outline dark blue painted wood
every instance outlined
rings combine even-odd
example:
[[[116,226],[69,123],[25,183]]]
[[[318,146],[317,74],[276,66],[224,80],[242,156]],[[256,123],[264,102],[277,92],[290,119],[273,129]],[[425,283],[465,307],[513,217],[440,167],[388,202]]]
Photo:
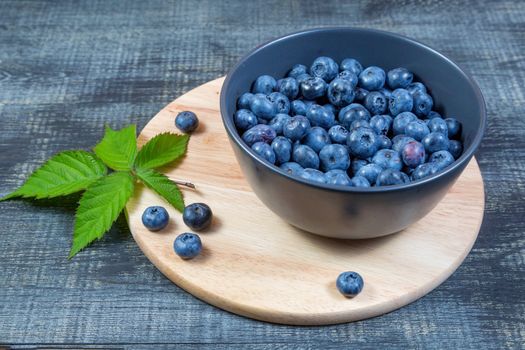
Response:
[[[267,1],[256,5],[243,1],[56,1],[52,2],[5,0],[0,3],[0,194],[5,194],[20,184],[29,172],[58,150],[90,147],[101,137],[104,122],[118,128],[132,122],[142,128],[151,116],[180,94],[224,74],[242,54],[261,42],[292,31],[317,26],[350,25],[388,30],[407,35],[438,49],[462,65],[477,80],[486,97],[489,115],[488,129],[478,155],[486,186],[486,214],[478,241],[466,261],[450,279],[426,297],[394,313],[362,322],[326,327],[290,327],[257,322],[221,311],[190,296],[162,276],[144,257],[123,225],[118,225],[103,239],[71,261],[66,260],[72,230],[75,198],[42,202],[14,201],[0,204],[0,343],[17,348],[40,347],[70,347],[125,348],[138,343],[140,348],[215,349],[289,349],[348,348],[350,344],[367,348],[521,348],[525,337],[525,300],[523,296],[525,249],[525,176],[525,119],[523,115],[525,102],[525,6],[523,1],[492,1],[455,3],[436,1],[354,1]]]

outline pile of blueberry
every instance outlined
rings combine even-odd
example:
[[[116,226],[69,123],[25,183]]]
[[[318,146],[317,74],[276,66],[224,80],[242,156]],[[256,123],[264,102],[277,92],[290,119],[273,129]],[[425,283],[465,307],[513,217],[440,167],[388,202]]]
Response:
[[[234,116],[234,122],[245,143],[249,146],[263,159],[278,166],[289,174],[322,183],[357,187],[386,186],[408,183],[434,174],[450,165],[461,155],[463,148],[461,141],[461,123],[454,118],[444,118],[438,113],[432,110],[434,103],[424,84],[413,81],[413,74],[405,68],[396,68],[387,72],[376,66],[364,68],[357,60],[350,58],[344,59],[339,65],[330,57],[317,57],[309,68],[301,64],[294,65],[285,78],[277,80],[269,75],[261,75],[253,84],[252,91],[242,94],[237,102],[238,109]]]

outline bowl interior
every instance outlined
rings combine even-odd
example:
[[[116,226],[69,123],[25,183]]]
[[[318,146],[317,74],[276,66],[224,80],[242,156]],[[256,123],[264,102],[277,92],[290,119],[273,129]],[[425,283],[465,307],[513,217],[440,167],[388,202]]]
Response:
[[[420,81],[425,84],[434,100],[434,109],[446,117],[456,117],[463,125],[462,140],[464,144],[463,154],[456,163],[464,162],[470,158],[480,142],[485,125],[485,106],[479,87],[456,64],[437,52],[419,43],[404,37],[380,31],[348,28],[334,28],[330,29],[318,29],[292,34],[260,46],[243,58],[230,72],[221,93],[221,107],[226,128],[237,142],[243,144],[233,124],[233,115],[236,109],[236,101],[241,94],[250,90],[252,83],[259,75],[268,74],[278,79],[285,76],[288,71],[294,64],[301,63],[309,67],[313,60],[319,56],[330,56],[339,62],[346,57],[356,58],[364,66],[376,65],[386,70],[398,67],[405,67],[414,73],[416,81]]]

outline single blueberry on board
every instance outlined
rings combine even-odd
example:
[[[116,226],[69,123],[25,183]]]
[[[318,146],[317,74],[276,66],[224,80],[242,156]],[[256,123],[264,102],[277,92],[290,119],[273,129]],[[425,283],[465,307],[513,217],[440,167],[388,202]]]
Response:
[[[413,74],[405,68],[397,68],[390,70],[387,74],[387,83],[391,89],[403,88],[407,88],[412,82],[413,78]]]
[[[421,142],[423,145],[427,153],[431,154],[432,153],[443,150],[448,150],[449,142],[447,136],[442,133],[438,132],[432,132],[424,137]]]
[[[304,168],[308,168],[319,169],[320,162],[318,154],[314,150],[308,146],[304,145],[299,145],[294,148],[292,154],[292,158],[294,162],[298,163],[300,165]]]
[[[379,146],[377,140],[377,135],[372,129],[368,128],[361,127],[356,129],[349,133],[347,140],[347,144],[349,147],[351,154],[362,159],[365,159],[375,154]]]
[[[368,180],[364,177],[360,176],[355,176],[352,178],[352,182],[355,187],[367,188],[372,186],[371,185]]]
[[[407,174],[403,172],[393,169],[388,168],[382,171],[378,176],[376,182],[376,186],[388,186],[404,184],[408,183],[410,180]]]
[[[402,112],[395,117],[393,121],[393,127],[392,125],[394,135],[404,134],[405,132],[406,126],[411,122],[417,120],[417,118],[413,113],[409,112]]]
[[[353,122],[358,120],[362,120],[369,121],[370,119],[370,114],[368,110],[362,105],[357,103],[353,103],[341,109],[338,114],[338,119],[341,125],[345,127],[348,130],[350,130]]]
[[[331,141],[327,131],[320,127],[312,127],[307,133],[305,137],[303,138],[302,143],[308,146],[313,149],[317,153],[319,153],[323,147],[331,143]]]
[[[290,111],[293,116],[298,115],[306,115],[307,107],[305,103],[301,100],[293,100],[291,103],[290,107]]]
[[[299,140],[303,138],[311,127],[308,119],[304,116],[300,115],[296,115],[288,120],[283,125],[283,135],[293,141]]]
[[[249,109],[251,101],[255,95],[251,93],[247,92],[240,96],[237,102],[237,105],[238,109]]]
[[[166,227],[169,221],[169,215],[167,211],[164,207],[158,206],[150,206],[144,210],[142,217],[142,223],[148,230],[153,231],[158,231]]]
[[[326,183],[327,179],[324,175],[324,173],[316,169],[310,168],[305,168],[299,175],[301,178],[312,181],[322,183]]]
[[[427,177],[436,173],[439,171],[438,165],[435,163],[424,163],[415,168],[411,175],[411,178],[413,181],[418,180]]]
[[[434,163],[436,164],[439,170],[443,170],[444,169],[453,163],[455,159],[451,153],[447,151],[443,150],[444,151],[439,151],[432,154],[429,159],[429,162]]]
[[[276,162],[278,164],[286,163],[291,159],[292,145],[289,139],[282,136],[278,136],[272,141],[271,146],[275,154]]]
[[[413,108],[413,98],[411,94],[407,90],[403,89],[395,89],[391,94],[389,101],[389,110],[391,115],[395,117],[396,116],[403,112],[410,112]]]
[[[319,126],[323,128],[328,129],[333,126],[335,121],[335,117],[331,110],[317,104],[314,104],[307,108],[307,112],[306,117],[310,122],[311,126]]]
[[[425,162],[425,158],[426,154],[425,149],[421,143],[416,141],[410,141],[404,145],[401,151],[401,157],[405,165],[411,168],[415,168]]]
[[[288,73],[288,77],[294,78],[295,80],[299,76],[307,73],[308,68],[304,65],[300,64],[295,64],[292,68]]]
[[[353,186],[352,180],[350,178],[346,172],[342,170],[338,169],[334,169],[334,170],[327,171],[324,175],[326,179],[326,184],[336,185],[349,186]]]
[[[290,175],[295,176],[299,176],[300,174],[304,169],[304,168],[297,163],[293,162],[288,162],[281,164],[280,167],[283,171]]]
[[[449,140],[449,143],[448,150],[452,155],[455,158],[453,159],[457,159],[461,156],[463,149],[463,147],[461,142],[457,140]]]
[[[268,121],[272,119],[277,113],[274,103],[265,95],[256,94],[252,99],[250,105],[250,110],[259,118],[264,119]]]
[[[271,93],[275,90],[277,84],[276,80],[272,76],[266,75],[260,75],[255,81],[252,88],[252,93],[261,93],[267,95]]]
[[[424,117],[428,115],[431,110],[433,106],[433,101],[432,97],[428,94],[423,92],[418,91],[420,92],[415,92],[413,95],[413,112],[419,117]]]
[[[448,137],[448,126],[446,121],[441,118],[436,117],[431,119],[428,122],[428,127],[431,133],[432,132],[439,132],[443,134]]]
[[[258,124],[253,127],[245,131],[242,136],[243,141],[251,147],[254,143],[259,142],[271,143],[272,140],[276,137],[276,133],[274,129],[267,125],[262,124]]]
[[[211,208],[207,204],[203,203],[194,203],[185,207],[183,213],[183,220],[186,225],[190,228],[195,231],[200,231],[205,229],[209,227],[212,221],[213,214]]]
[[[363,68],[360,62],[355,59],[351,58],[346,58],[344,59],[343,59],[340,65],[340,70],[343,71],[347,70],[353,72],[357,77],[362,72]]]
[[[346,297],[354,297],[358,295],[362,291],[364,284],[363,278],[356,272],[351,271],[347,271],[340,274],[336,280],[336,284],[338,291]]]
[[[346,128],[341,125],[334,125],[328,130],[328,134],[332,143],[342,144],[346,145],[347,135],[348,137],[348,131]]]
[[[429,128],[425,122],[419,119],[418,119],[411,122],[406,125],[404,134],[415,139],[415,140],[420,141],[427,135],[431,132],[430,131]]]
[[[336,78],[332,80],[328,86],[327,95],[328,99],[333,106],[341,107],[345,106],[353,102],[355,95],[354,88],[349,80],[341,78]]]
[[[299,93],[299,85],[296,79],[289,77],[288,78],[284,78],[277,81],[277,91],[284,95],[289,99],[291,100],[295,98],[296,98]]]
[[[369,91],[378,90],[384,86],[386,77],[384,70],[379,67],[375,66],[370,66],[363,70],[359,75],[359,86]]]
[[[240,109],[235,112],[234,117],[234,122],[236,126],[239,130],[244,131],[253,127],[258,123],[257,117],[249,110],[247,109]]]
[[[453,118],[446,118],[445,121],[447,125],[448,129],[448,135],[449,139],[453,140],[457,140],[459,139],[461,135],[462,125],[457,119]]]
[[[337,63],[331,58],[322,56],[315,59],[312,64],[310,68],[310,74],[315,77],[318,77],[328,82],[335,78],[339,71],[339,67]]]
[[[323,147],[319,153],[320,164],[323,171],[328,171],[338,169],[346,171],[350,165],[350,159],[347,148],[345,146],[338,144],[331,144]]]
[[[275,164],[276,160],[276,156],[275,153],[270,145],[264,142],[255,142],[251,147],[253,151],[263,159],[267,161],[272,164]]]
[[[372,158],[372,162],[377,165],[384,169],[388,169],[389,168],[397,170],[402,170],[403,164],[399,152],[389,149],[382,149],[377,152]]]
[[[190,133],[197,129],[198,125],[199,125],[199,121],[197,117],[194,112],[188,111],[182,111],[176,116],[175,120],[175,124],[178,129],[184,133]]]
[[[378,176],[384,169],[378,165],[373,163],[371,163],[366,165],[359,169],[358,173],[357,171],[357,176],[361,176],[367,179],[367,180],[371,185],[375,184],[376,180]]]
[[[202,250],[202,244],[200,238],[197,234],[185,232],[178,236],[177,237],[174,242],[174,250],[177,255],[183,259],[191,259],[199,255]]]
[[[365,101],[365,106],[369,111],[371,115],[378,115],[382,114],[387,110],[388,102],[387,98],[380,92],[376,91],[372,91],[366,96]]]
[[[324,96],[327,89],[327,84],[322,78],[316,77],[310,77],[301,82],[300,83],[300,90],[303,97],[308,100],[314,100],[323,96]]]

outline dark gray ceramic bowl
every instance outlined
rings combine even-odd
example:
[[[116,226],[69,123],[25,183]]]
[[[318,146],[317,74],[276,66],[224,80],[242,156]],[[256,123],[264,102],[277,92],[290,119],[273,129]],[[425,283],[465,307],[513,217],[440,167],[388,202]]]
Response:
[[[325,28],[304,31],[288,35],[259,46],[240,60],[228,74],[221,91],[220,104],[222,118],[237,160],[253,190],[266,206],[289,223],[304,230],[320,235],[339,238],[356,239],[377,237],[400,231],[428,214],[445,195],[467,165],[480,143],[486,125],[486,115],[484,99],[476,83],[453,62],[441,54],[426,46],[405,37],[383,31],[348,28]],[[376,65],[388,70],[397,67],[405,67],[412,71],[417,79],[427,85],[435,102],[434,109],[446,116],[454,116],[463,123],[464,152],[456,162],[443,171],[430,177],[403,185],[365,189],[321,184],[290,176],[274,166],[260,159],[242,140],[234,125],[233,118],[238,97],[243,93],[249,91],[252,83],[259,75],[269,74],[277,78],[284,77],[293,64],[300,63],[309,66],[317,56],[330,56],[339,62],[346,57],[356,58],[365,66]]]

